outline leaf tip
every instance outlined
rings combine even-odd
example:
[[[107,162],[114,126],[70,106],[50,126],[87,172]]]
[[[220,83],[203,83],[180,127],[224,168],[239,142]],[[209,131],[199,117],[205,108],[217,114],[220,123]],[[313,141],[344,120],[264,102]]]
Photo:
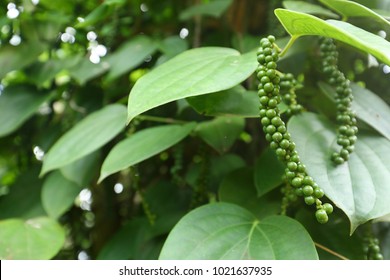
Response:
[[[129,116],[128,117],[126,121],[126,126],[128,126],[133,119],[135,117]]]
[[[41,178],[43,178],[45,174],[50,170],[46,168],[44,163],[41,170],[41,171],[38,177]]]
[[[99,177],[98,182],[97,180],[97,184],[99,184],[108,176],[110,175],[104,172],[102,172]]]

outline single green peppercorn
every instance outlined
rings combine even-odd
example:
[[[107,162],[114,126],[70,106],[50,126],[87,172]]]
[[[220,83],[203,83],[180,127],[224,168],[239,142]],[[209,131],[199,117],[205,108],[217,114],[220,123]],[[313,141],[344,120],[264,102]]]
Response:
[[[322,198],[324,196],[324,192],[321,188],[317,187],[314,188],[314,192],[313,192],[315,197],[318,198]]]
[[[281,119],[281,118],[277,116],[273,118],[272,117],[271,123],[276,126],[278,127],[284,124],[284,123]]]
[[[279,148],[277,148],[275,152],[278,157],[284,157],[286,154],[287,153],[285,149]]]
[[[285,176],[286,174],[286,178],[290,180],[296,177],[296,173],[291,171],[286,171]]]
[[[274,150],[276,150],[279,146],[279,144],[277,142],[273,141],[270,142],[270,147]]]
[[[283,139],[283,135],[279,132],[275,132],[274,134],[273,132],[272,138],[274,141],[279,142]]]
[[[311,205],[315,203],[315,198],[312,196],[305,196],[304,199],[304,200],[307,205]],[[306,195],[304,193],[302,194]]]
[[[266,128],[266,132],[272,134],[274,134],[276,131],[276,127],[275,126],[271,124],[272,125],[268,125]]]
[[[287,163],[287,168],[288,166],[289,171],[293,171],[297,170],[298,165],[297,164],[296,162],[291,161]]]
[[[318,209],[315,214],[317,221],[322,224],[326,223],[328,220],[328,216],[325,210],[323,209]]]
[[[327,214],[331,214],[333,211],[333,207],[332,205],[328,203],[324,203],[323,205],[323,209],[325,210]]]
[[[309,176],[305,176],[303,179],[303,184],[308,185],[313,185],[314,183],[314,182],[313,178]]]
[[[271,122],[269,118],[267,117],[263,117],[262,119],[261,117],[261,122],[263,126],[266,126],[270,124]]]
[[[314,190],[312,186],[310,185],[305,185],[303,188],[303,194],[306,196],[311,196],[313,194]]]
[[[268,109],[266,112],[266,116],[271,119],[277,115],[276,110],[274,109]]]
[[[290,144],[290,141],[285,139],[283,139],[282,141],[281,139],[280,146],[281,148],[285,149],[289,148]]]

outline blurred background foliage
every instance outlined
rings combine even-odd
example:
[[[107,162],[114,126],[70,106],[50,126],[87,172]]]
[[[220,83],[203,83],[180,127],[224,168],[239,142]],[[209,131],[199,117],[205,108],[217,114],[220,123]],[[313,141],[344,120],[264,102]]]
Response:
[[[0,209],[0,258],[110,259],[156,259],[168,233],[182,216],[194,207],[217,200],[219,185],[226,186],[225,177],[233,171],[248,175],[267,145],[258,124],[258,119],[248,118],[245,122],[225,125],[235,142],[221,144],[207,138],[207,128],[204,136],[187,138],[173,147],[137,165],[115,174],[98,184],[99,171],[103,160],[114,145],[135,131],[154,126],[156,122],[175,123],[171,118],[187,121],[208,121],[213,119],[196,113],[196,105],[182,100],[159,107],[136,119],[106,145],[89,155],[42,178],[39,173],[44,155],[58,138],[88,115],[110,104],[127,104],[128,94],[137,80],[152,69],[188,49],[207,46],[230,47],[244,53],[256,48],[260,36],[270,34],[283,38],[287,35],[273,13],[274,8],[282,7],[282,1],[250,0],[162,0],[71,0],[63,1],[41,0],[0,0]],[[309,51],[313,43],[311,39],[303,38],[280,65],[285,70],[304,77],[306,87],[298,93],[305,105],[330,115],[334,113],[322,104],[327,98],[317,96],[315,84],[311,84],[311,77],[319,74],[309,70],[307,64],[314,54]],[[383,64],[369,67],[367,55],[348,51],[349,47],[342,45],[341,66],[351,80],[360,81],[388,102],[389,80]],[[278,213],[281,194],[275,189],[262,199],[267,202],[266,213]],[[390,1],[363,1],[357,1],[375,9],[390,10]],[[300,210],[298,217],[311,233],[319,230],[317,225],[312,225],[305,210]],[[24,252],[25,235],[32,239],[37,248],[31,252]],[[362,252],[357,249],[343,248],[350,258],[362,258]],[[13,238],[19,241],[15,245],[21,254],[7,252],[7,244]],[[247,90],[256,90],[255,80],[251,77],[241,85]],[[321,232],[318,238],[331,247],[335,239]],[[387,236],[383,242],[389,245],[388,228],[384,226],[378,230]],[[334,257],[323,252],[325,259]],[[328,227],[341,222],[336,219]],[[345,222],[345,217],[339,213],[340,219]],[[339,233],[343,241],[345,232]],[[44,228],[39,234],[37,228]]]

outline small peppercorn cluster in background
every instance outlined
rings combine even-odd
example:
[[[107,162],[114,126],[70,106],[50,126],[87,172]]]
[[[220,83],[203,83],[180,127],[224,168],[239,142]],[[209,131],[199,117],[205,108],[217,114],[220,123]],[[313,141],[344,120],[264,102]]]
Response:
[[[341,164],[348,160],[350,153],[352,153],[354,149],[354,145],[357,139],[356,135],[358,131],[355,114],[351,111],[351,103],[353,99],[352,91],[350,87],[350,82],[338,68],[338,53],[335,45],[333,39],[329,38],[321,38],[320,45],[320,53],[322,61],[322,71],[327,77],[329,84],[335,87],[336,91],[335,99],[337,107],[337,121],[339,125],[337,139],[337,144],[341,146],[340,151],[332,154],[332,159],[334,163]]]
[[[278,106],[281,101],[280,86],[281,79],[276,68],[280,50],[275,44],[275,37],[270,36],[261,39],[259,48],[257,52],[257,59],[259,64],[256,71],[259,82],[258,89],[258,93],[260,104],[260,116],[266,140],[270,142],[270,147],[275,150],[277,157],[286,164],[285,176],[289,183],[294,189],[296,195],[303,196],[306,204],[311,205],[315,204],[317,209],[315,215],[318,222],[325,223],[328,221],[328,214],[333,213],[333,208],[331,204],[327,203],[323,204],[320,199],[324,196],[324,192],[307,173],[305,165],[301,162],[298,154],[295,148],[295,144],[291,139],[291,135],[287,130],[285,122],[282,120]]]
[[[303,109],[302,105],[297,102],[295,90],[297,85],[297,82],[294,77],[292,73],[287,73],[281,76],[280,86],[280,90],[282,97],[283,102],[288,106],[288,108],[285,114],[289,117],[293,115],[297,114],[303,111]]]
[[[363,246],[364,252],[366,255],[366,259],[371,260],[383,260],[383,256],[380,251],[379,241],[377,238],[371,237],[366,237],[364,240],[364,244]]]

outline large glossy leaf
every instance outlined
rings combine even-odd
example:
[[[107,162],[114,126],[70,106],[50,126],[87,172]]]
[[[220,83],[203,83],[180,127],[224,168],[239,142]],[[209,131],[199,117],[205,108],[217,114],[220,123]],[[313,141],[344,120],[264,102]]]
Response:
[[[3,92],[0,95],[0,137],[5,136],[11,133],[21,126],[24,122],[34,114],[42,103],[49,99],[49,94],[38,94],[34,89],[26,87],[22,87],[18,86],[12,87],[11,86],[5,88]]]
[[[291,134],[302,161],[307,167],[308,172],[325,192],[326,196],[330,198],[336,206],[345,212],[351,222],[351,233],[361,224],[390,213],[389,199],[390,195],[390,187],[388,183],[390,179],[390,141],[377,134],[362,131],[358,132],[358,140],[355,145],[355,151],[350,155],[350,159],[342,165],[335,166],[330,159],[333,152],[337,150],[335,128],[324,119],[314,113],[304,113],[291,119],[288,125]]]
[[[219,187],[218,192],[219,201],[224,202],[233,203],[246,209],[253,213],[256,217],[261,219],[271,215],[275,215],[280,212],[281,208],[280,197],[276,200],[269,195],[258,196],[254,183],[253,169],[245,167],[230,172],[227,176],[225,176]]]
[[[103,61],[107,62],[111,66],[107,77],[108,80],[112,80],[127,72],[134,68],[140,64],[150,55],[157,49],[157,44],[148,37],[143,35],[140,35],[123,44],[120,48],[110,55]]]
[[[68,180],[62,175],[60,171],[55,171],[48,176],[43,184],[41,196],[43,206],[49,216],[55,219],[59,218],[63,214],[72,206],[76,197],[80,193],[81,189],[78,185],[73,182]]]
[[[385,137],[390,140],[390,106],[375,94],[369,90],[361,87],[354,83],[351,83],[351,88],[353,92],[354,99],[351,105],[352,109],[356,114],[357,117],[365,122],[375,129]],[[318,84],[320,88],[330,99],[334,101],[334,96],[336,96],[335,89],[331,86],[325,83],[321,82]]]
[[[298,12],[281,9],[276,9],[275,13],[289,34],[295,39],[301,36],[312,35],[330,37],[350,45],[364,52],[372,54],[380,60],[387,64],[390,64],[390,43],[381,37],[373,34],[343,21],[331,20],[324,21],[314,16]]]
[[[195,5],[190,7],[182,12],[179,17],[182,20],[187,20],[191,18],[192,17],[199,15],[206,15],[216,17],[220,17],[231,4],[233,0],[216,0],[208,3]]]
[[[283,1],[283,5],[286,9],[300,12],[305,13],[317,15],[321,15],[326,16],[332,18],[339,18],[339,16],[331,11],[321,6],[310,3],[303,1]]]
[[[178,55],[169,61],[156,68],[138,80],[130,93],[128,103],[128,123],[136,116],[148,110],[175,100],[224,90],[233,87],[244,80],[251,75],[256,68],[257,64],[254,52],[243,55],[233,49],[217,47],[206,47],[189,50]]]
[[[237,260],[244,259],[318,259],[317,253],[313,242],[303,226],[296,221],[285,216],[272,216],[259,220],[245,209],[233,204],[223,203],[214,203],[197,208],[182,218],[170,233],[161,252],[159,259],[233,259]]]
[[[282,184],[283,180],[282,178],[285,169],[285,165],[280,162],[277,157],[274,150],[267,148],[262,153],[255,163],[254,172],[254,180],[257,191],[257,195],[260,196],[272,190]]]
[[[218,117],[210,121],[206,121],[199,124],[198,125],[195,131],[204,141],[216,150],[221,154],[226,153],[231,147],[237,139],[243,130],[245,125],[245,119],[238,117]]]
[[[390,23],[383,17],[374,11],[358,3],[353,1],[339,0],[319,0],[320,2],[339,13],[346,19],[349,17],[365,17],[371,20],[377,21],[388,28],[390,28]]]
[[[50,259],[56,255],[62,247],[65,241],[65,231],[54,220],[44,217],[27,220],[13,219],[4,220],[0,221],[0,259],[17,260],[35,260]]]
[[[185,125],[166,125],[142,130],[132,135],[119,143],[112,149],[103,163],[99,180],[100,182],[109,175],[129,167],[153,156],[176,144],[184,138],[192,131],[195,126],[195,123],[190,123]]]
[[[236,116],[256,118],[259,117],[258,96],[256,92],[252,91],[246,91],[242,86],[238,86],[228,90],[200,96],[192,97],[187,98],[188,103],[199,113],[209,116]]]
[[[117,104],[109,105],[100,110],[89,115],[61,137],[53,146],[45,156],[41,173],[41,176],[51,170],[65,166],[87,155],[101,147],[117,135],[125,127],[126,111],[124,106]]]

